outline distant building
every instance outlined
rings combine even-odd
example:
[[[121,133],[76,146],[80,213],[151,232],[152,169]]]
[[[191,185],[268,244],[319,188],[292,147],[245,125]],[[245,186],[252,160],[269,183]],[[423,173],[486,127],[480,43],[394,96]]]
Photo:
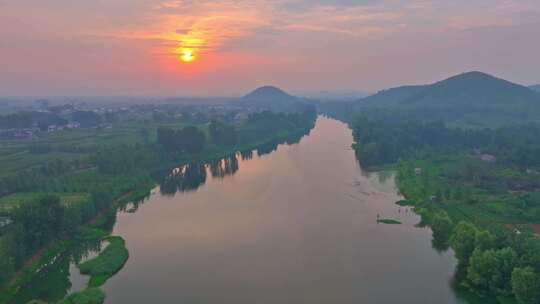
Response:
[[[540,174],[538,170],[534,168],[527,168],[526,171],[527,174],[534,175],[538,175]]]
[[[416,175],[418,175],[422,174],[422,169],[420,168],[415,168],[414,171]]]
[[[481,154],[479,158],[480,158],[480,160],[487,162],[494,162],[496,161],[496,157],[494,155],[488,154]]]
[[[47,129],[47,132],[52,133],[50,132],[55,132],[57,130],[57,126],[55,125],[49,125]]]
[[[33,138],[33,134],[34,135],[32,130],[19,130],[14,133],[13,136],[16,139],[25,139],[30,140]]]
[[[78,122],[72,122],[68,124],[65,126],[69,129],[73,129],[80,128],[80,123]]]
[[[7,226],[12,223],[12,220],[10,218],[6,217],[0,216],[0,228],[5,228],[3,227]]]
[[[247,112],[239,112],[241,113],[237,113],[234,117],[234,120],[237,121],[243,121],[248,119],[249,115]]]

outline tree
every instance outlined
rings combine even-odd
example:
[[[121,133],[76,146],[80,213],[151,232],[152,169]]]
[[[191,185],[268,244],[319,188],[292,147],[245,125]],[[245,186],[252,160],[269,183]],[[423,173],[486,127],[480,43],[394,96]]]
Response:
[[[525,304],[536,304],[540,303],[540,275],[534,271],[534,269],[530,267],[520,268],[518,267],[513,270],[512,274],[511,279],[512,290],[516,298],[520,303]]]
[[[162,127],[157,130],[158,143],[162,145],[167,151],[180,153],[178,152],[198,153],[202,151],[204,147],[206,140],[205,134],[200,130],[196,127],[191,126],[178,130],[174,130],[170,128],[166,128]]]
[[[157,139],[159,144],[163,146],[166,150],[171,151],[174,149],[174,141],[175,133],[173,129],[164,127],[159,127],[157,130]]]
[[[189,153],[198,153],[202,151],[204,147],[205,141],[205,134],[200,130],[196,127],[191,126],[181,129],[179,136],[179,140],[182,140],[184,143],[185,151]]]
[[[492,249],[495,247],[496,241],[495,237],[488,231],[486,230],[479,230],[476,232],[475,239],[475,247],[481,250],[485,250]]]
[[[454,251],[460,265],[464,266],[468,265],[469,260],[476,246],[476,227],[470,223],[466,222],[460,222],[456,227],[450,239],[450,243]]]
[[[64,211],[58,196],[48,195],[43,197],[38,201],[31,202],[24,204],[16,209],[14,213],[14,222],[22,227],[23,235],[23,245],[26,253],[32,252],[46,244],[52,239],[62,232],[63,226],[63,215]]]
[[[477,248],[470,257],[469,266],[467,269],[467,279],[471,285],[478,291],[483,292],[487,292],[507,294],[511,291],[511,275],[514,268],[518,261],[518,257],[516,253],[512,248],[507,247],[499,250],[489,250],[483,251]]]
[[[90,111],[77,111],[72,114],[72,116],[73,120],[79,122],[82,128],[83,127],[93,127],[99,125],[102,121],[102,119],[100,115],[94,112]]]
[[[433,236],[437,243],[442,244],[447,243],[452,233],[453,228],[454,224],[446,212],[442,211],[443,212],[438,212],[432,217],[431,222],[431,227],[433,231]]]
[[[236,130],[235,126],[215,121],[212,121],[209,126],[209,130],[211,138],[213,143],[217,145],[233,145],[237,143],[237,137]]]
[[[13,256],[11,254],[9,246],[3,238],[0,238],[0,286],[1,286],[10,279],[13,274],[15,269],[14,266]]]

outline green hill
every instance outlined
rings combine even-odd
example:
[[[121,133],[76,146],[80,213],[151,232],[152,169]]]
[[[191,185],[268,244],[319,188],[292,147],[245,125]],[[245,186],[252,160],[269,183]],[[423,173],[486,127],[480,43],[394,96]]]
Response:
[[[239,102],[245,106],[254,108],[257,110],[268,110],[276,112],[295,112],[302,111],[311,106],[307,104],[305,99],[293,96],[276,87],[270,86],[264,86],[258,88],[241,98]]]
[[[381,107],[394,106],[407,99],[417,94],[427,87],[424,85],[412,85],[410,86],[404,86],[393,88],[388,89],[377,92],[376,94],[365,97],[358,102],[359,105]]]
[[[348,105],[348,111],[355,112],[367,112],[373,116],[379,115],[392,118],[427,121],[442,121],[468,125],[499,125],[514,122],[521,122],[540,121],[540,94],[527,87],[520,85],[480,72],[468,72],[428,85],[402,87],[386,90],[359,100]]]

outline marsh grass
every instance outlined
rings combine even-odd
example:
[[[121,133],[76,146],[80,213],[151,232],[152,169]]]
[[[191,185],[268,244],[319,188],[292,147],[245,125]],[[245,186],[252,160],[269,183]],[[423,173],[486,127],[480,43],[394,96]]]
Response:
[[[121,269],[126,262],[129,256],[129,253],[125,245],[125,241],[119,236],[113,236],[103,239],[109,241],[109,245],[95,258],[80,264],[79,267],[81,273],[91,276],[88,286],[91,287],[97,287],[102,285],[111,277]]]

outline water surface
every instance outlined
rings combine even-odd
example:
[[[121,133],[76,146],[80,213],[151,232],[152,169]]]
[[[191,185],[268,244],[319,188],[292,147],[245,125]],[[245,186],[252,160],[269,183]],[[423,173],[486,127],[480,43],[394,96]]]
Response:
[[[360,168],[351,149],[352,134],[345,124],[321,116],[312,132],[296,144],[279,146],[276,151],[263,155],[238,155],[202,168],[182,168],[176,171],[198,180],[193,187],[171,187],[176,190],[197,189],[174,193],[169,185],[163,187],[164,193],[156,191],[134,212],[120,212],[113,233],[126,239],[130,257],[124,268],[103,286],[107,296],[106,303],[326,303],[460,303],[450,285],[456,262],[451,252],[439,253],[432,249],[430,229],[415,227],[420,218],[408,209],[394,204],[399,198],[392,174],[368,174]],[[402,225],[376,224],[377,216],[401,220]]]

